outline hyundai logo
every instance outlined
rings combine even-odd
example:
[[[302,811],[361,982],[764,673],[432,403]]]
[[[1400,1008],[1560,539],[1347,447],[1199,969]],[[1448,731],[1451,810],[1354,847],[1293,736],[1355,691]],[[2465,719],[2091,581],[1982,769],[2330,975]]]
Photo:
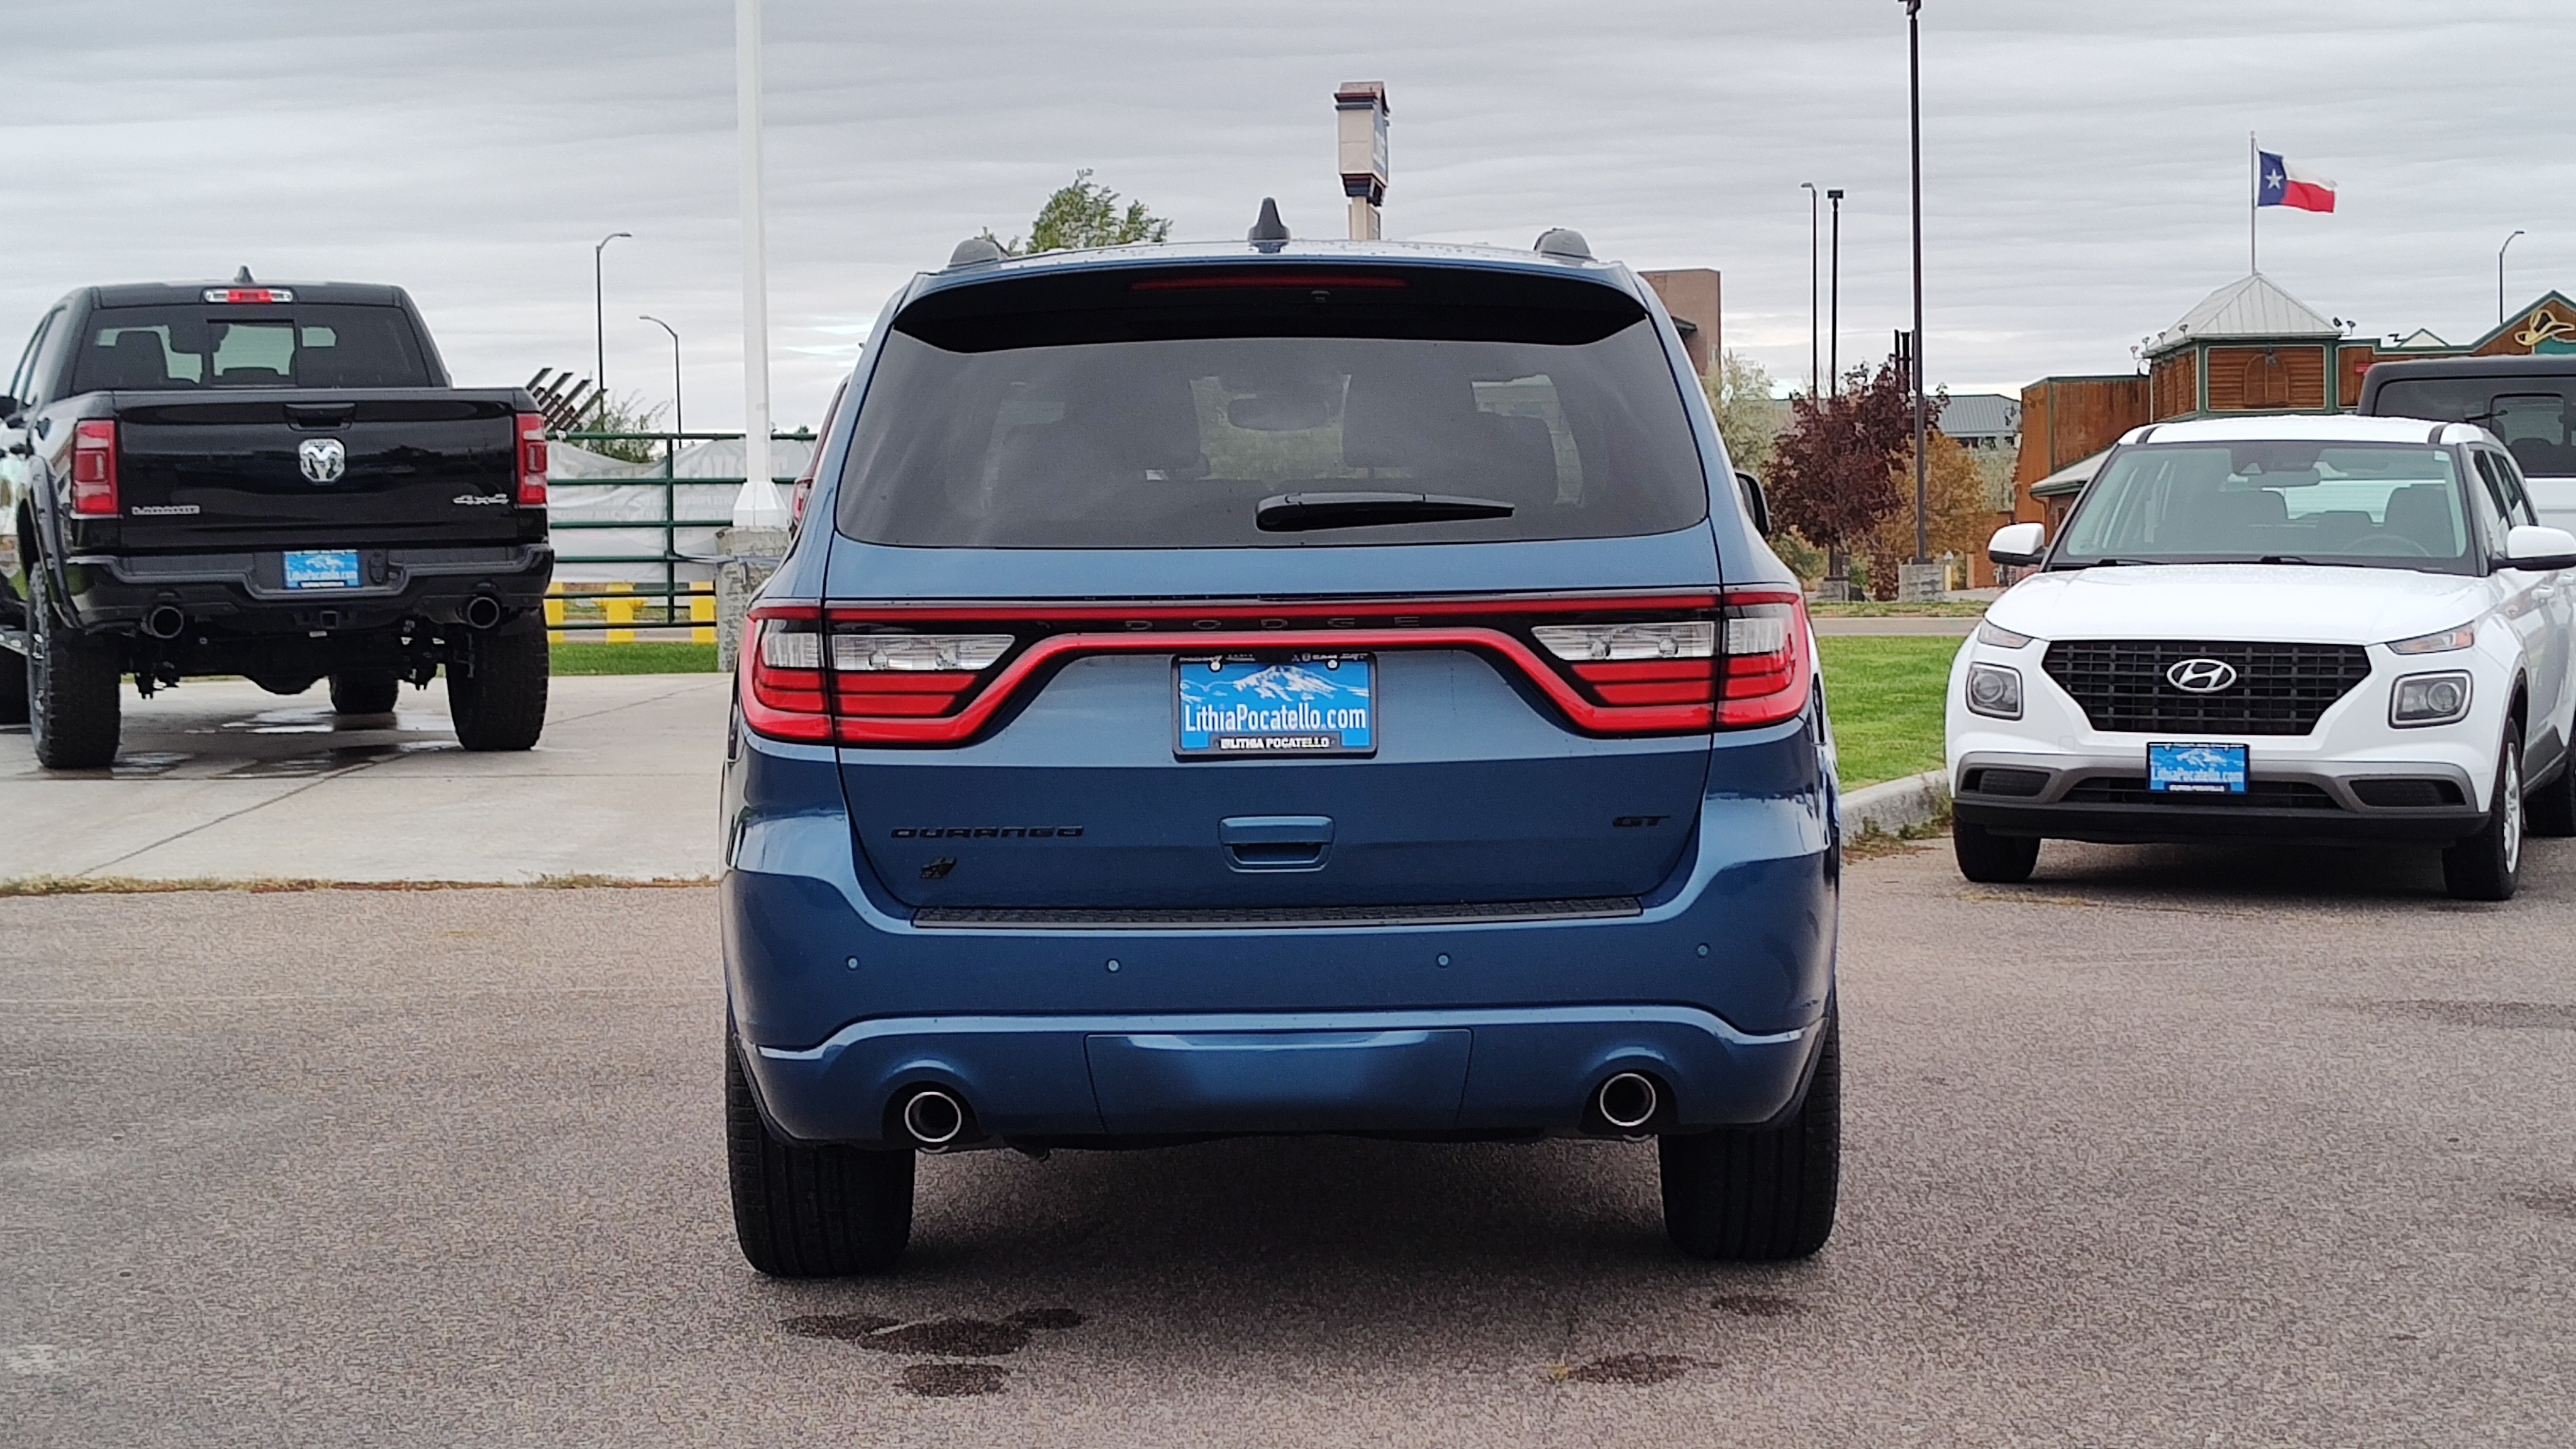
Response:
[[[2214,693],[2230,688],[2238,680],[2238,671],[2226,662],[2217,659],[2202,657],[2181,660],[2165,671],[2168,682],[2179,690],[2200,694]]]
[[[299,466],[304,477],[315,484],[328,484],[338,481],[346,470],[346,447],[338,438],[307,439],[298,446]]]

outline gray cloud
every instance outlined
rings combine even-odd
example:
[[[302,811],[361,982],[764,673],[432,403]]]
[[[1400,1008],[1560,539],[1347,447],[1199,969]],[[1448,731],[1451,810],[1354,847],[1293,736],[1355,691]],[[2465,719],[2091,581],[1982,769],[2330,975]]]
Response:
[[[1878,355],[1906,312],[1904,28],[1893,0],[1784,4],[1344,3],[842,4],[769,0],[772,319],[780,419],[811,421],[865,321],[904,277],[980,227],[1021,231],[1040,198],[1082,166],[1201,237],[1238,236],[1265,194],[1306,234],[1340,230],[1328,92],[1342,78],[1386,79],[1395,115],[1391,234],[1524,245],[1546,225],[1578,226],[1601,252],[1644,266],[1714,265],[1726,272],[1728,341],[1789,377],[1806,371],[1807,215],[1799,180],[1845,186],[1845,359]],[[261,273],[402,281],[422,300],[461,379],[515,383],[539,366],[589,367],[591,241],[613,229],[636,233],[608,251],[610,380],[658,399],[668,393],[668,341],[635,313],[656,312],[686,334],[691,423],[739,420],[730,7],[726,0],[570,0],[407,7],[273,0],[207,6],[143,0],[21,4],[18,33],[47,35],[44,64],[18,67],[5,126],[11,242],[0,258],[0,333],[14,341],[53,296],[87,281]],[[2125,370],[2132,344],[2244,269],[2245,133],[2342,184],[2339,215],[2266,214],[2264,268],[2316,307],[2378,333],[2426,326],[2460,340],[2492,323],[2495,245],[2516,226],[2514,298],[2576,282],[2576,173],[2552,66],[2576,38],[2576,12],[2557,2],[2455,6],[2399,0],[2112,5],[2051,0],[1928,0],[1925,31],[1929,358],[1936,381],[2011,385],[2051,371]]]

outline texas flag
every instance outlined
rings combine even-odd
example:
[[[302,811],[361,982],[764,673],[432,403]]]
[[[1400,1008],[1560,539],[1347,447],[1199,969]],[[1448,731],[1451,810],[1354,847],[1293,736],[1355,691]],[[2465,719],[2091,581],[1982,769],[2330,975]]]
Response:
[[[2334,212],[2336,184],[2288,164],[2277,153],[2259,153],[2257,206],[2284,206],[2318,212]]]

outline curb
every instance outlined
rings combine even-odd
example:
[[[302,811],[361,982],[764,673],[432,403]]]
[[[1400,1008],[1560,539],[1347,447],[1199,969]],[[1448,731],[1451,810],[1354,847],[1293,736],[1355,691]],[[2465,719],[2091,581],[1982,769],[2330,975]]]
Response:
[[[1951,795],[1948,772],[1944,768],[1868,786],[1841,795],[1839,809],[1846,837],[1858,837],[1873,833],[1894,836],[1909,828],[1938,820],[1948,809]]]

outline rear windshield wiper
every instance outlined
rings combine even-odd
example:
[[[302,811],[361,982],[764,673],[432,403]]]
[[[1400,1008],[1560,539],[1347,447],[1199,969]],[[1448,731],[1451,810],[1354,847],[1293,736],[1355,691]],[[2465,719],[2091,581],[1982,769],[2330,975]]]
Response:
[[[1256,525],[1262,531],[1278,532],[1446,521],[1507,518],[1515,513],[1515,505],[1495,500],[1461,496],[1397,492],[1357,491],[1280,494],[1263,500],[1256,510]]]

